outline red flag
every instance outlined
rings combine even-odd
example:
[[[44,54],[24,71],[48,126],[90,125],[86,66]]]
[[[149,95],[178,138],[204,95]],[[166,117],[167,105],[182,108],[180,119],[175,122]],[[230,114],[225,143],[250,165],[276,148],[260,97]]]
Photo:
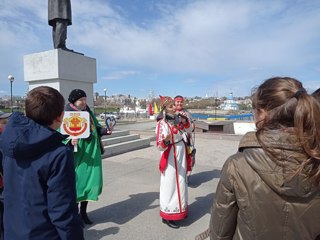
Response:
[[[149,112],[150,116],[153,115],[153,109],[151,101],[149,104]]]

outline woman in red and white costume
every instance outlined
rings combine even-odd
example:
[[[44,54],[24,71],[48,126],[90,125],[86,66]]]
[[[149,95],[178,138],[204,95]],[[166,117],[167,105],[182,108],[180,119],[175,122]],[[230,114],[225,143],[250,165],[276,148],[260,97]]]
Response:
[[[161,173],[160,186],[160,215],[162,218],[162,222],[173,228],[179,228],[177,221],[182,220],[188,216],[188,198],[187,175],[187,156],[185,141],[186,133],[192,131],[191,125],[187,118],[179,117],[175,114],[175,108],[173,99],[169,97],[164,97],[160,96],[160,108],[163,117],[157,122],[156,131],[156,145],[161,152],[161,157],[159,167]]]

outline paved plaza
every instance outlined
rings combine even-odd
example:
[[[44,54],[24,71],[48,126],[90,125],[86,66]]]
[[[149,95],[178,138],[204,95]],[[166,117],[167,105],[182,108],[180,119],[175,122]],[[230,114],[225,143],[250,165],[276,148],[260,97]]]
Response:
[[[221,168],[227,157],[236,152],[239,141],[242,136],[223,135],[207,133],[196,133],[196,146],[197,150],[196,163],[191,179],[189,189],[189,214],[188,218],[182,221],[180,229],[172,229],[162,223],[159,214],[159,185],[160,177],[158,167],[160,152],[151,141],[150,147],[103,159],[103,169],[104,183],[103,192],[98,202],[90,202],[88,206],[89,216],[93,221],[94,225],[87,225],[85,229],[85,239],[90,240],[106,239],[111,240],[186,240],[193,240],[196,235],[206,229],[209,223],[209,214],[215,191],[219,178]],[[154,134],[152,130],[148,129],[150,135]],[[138,126],[139,130],[145,130]],[[132,125],[130,130],[135,129]],[[123,125],[122,129],[127,128]]]

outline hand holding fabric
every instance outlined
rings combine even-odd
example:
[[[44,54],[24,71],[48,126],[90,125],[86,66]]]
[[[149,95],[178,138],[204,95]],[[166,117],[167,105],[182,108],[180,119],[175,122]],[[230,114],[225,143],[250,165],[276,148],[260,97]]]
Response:
[[[100,128],[99,130],[99,134],[100,136],[107,135],[111,135],[112,133],[112,131],[107,128]]]
[[[172,145],[169,145],[167,149],[162,153],[161,158],[159,164],[159,169],[161,173],[164,173],[165,169],[166,170],[168,163],[168,158]]]

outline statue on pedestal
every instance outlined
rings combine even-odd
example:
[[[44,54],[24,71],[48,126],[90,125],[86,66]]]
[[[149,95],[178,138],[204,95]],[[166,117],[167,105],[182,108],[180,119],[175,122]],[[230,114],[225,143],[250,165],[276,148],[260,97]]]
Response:
[[[48,24],[53,27],[52,28],[52,32],[54,48],[56,49],[60,49],[73,52],[73,50],[69,49],[66,46],[67,32],[67,26],[72,25],[71,4],[70,0],[48,0]]]

